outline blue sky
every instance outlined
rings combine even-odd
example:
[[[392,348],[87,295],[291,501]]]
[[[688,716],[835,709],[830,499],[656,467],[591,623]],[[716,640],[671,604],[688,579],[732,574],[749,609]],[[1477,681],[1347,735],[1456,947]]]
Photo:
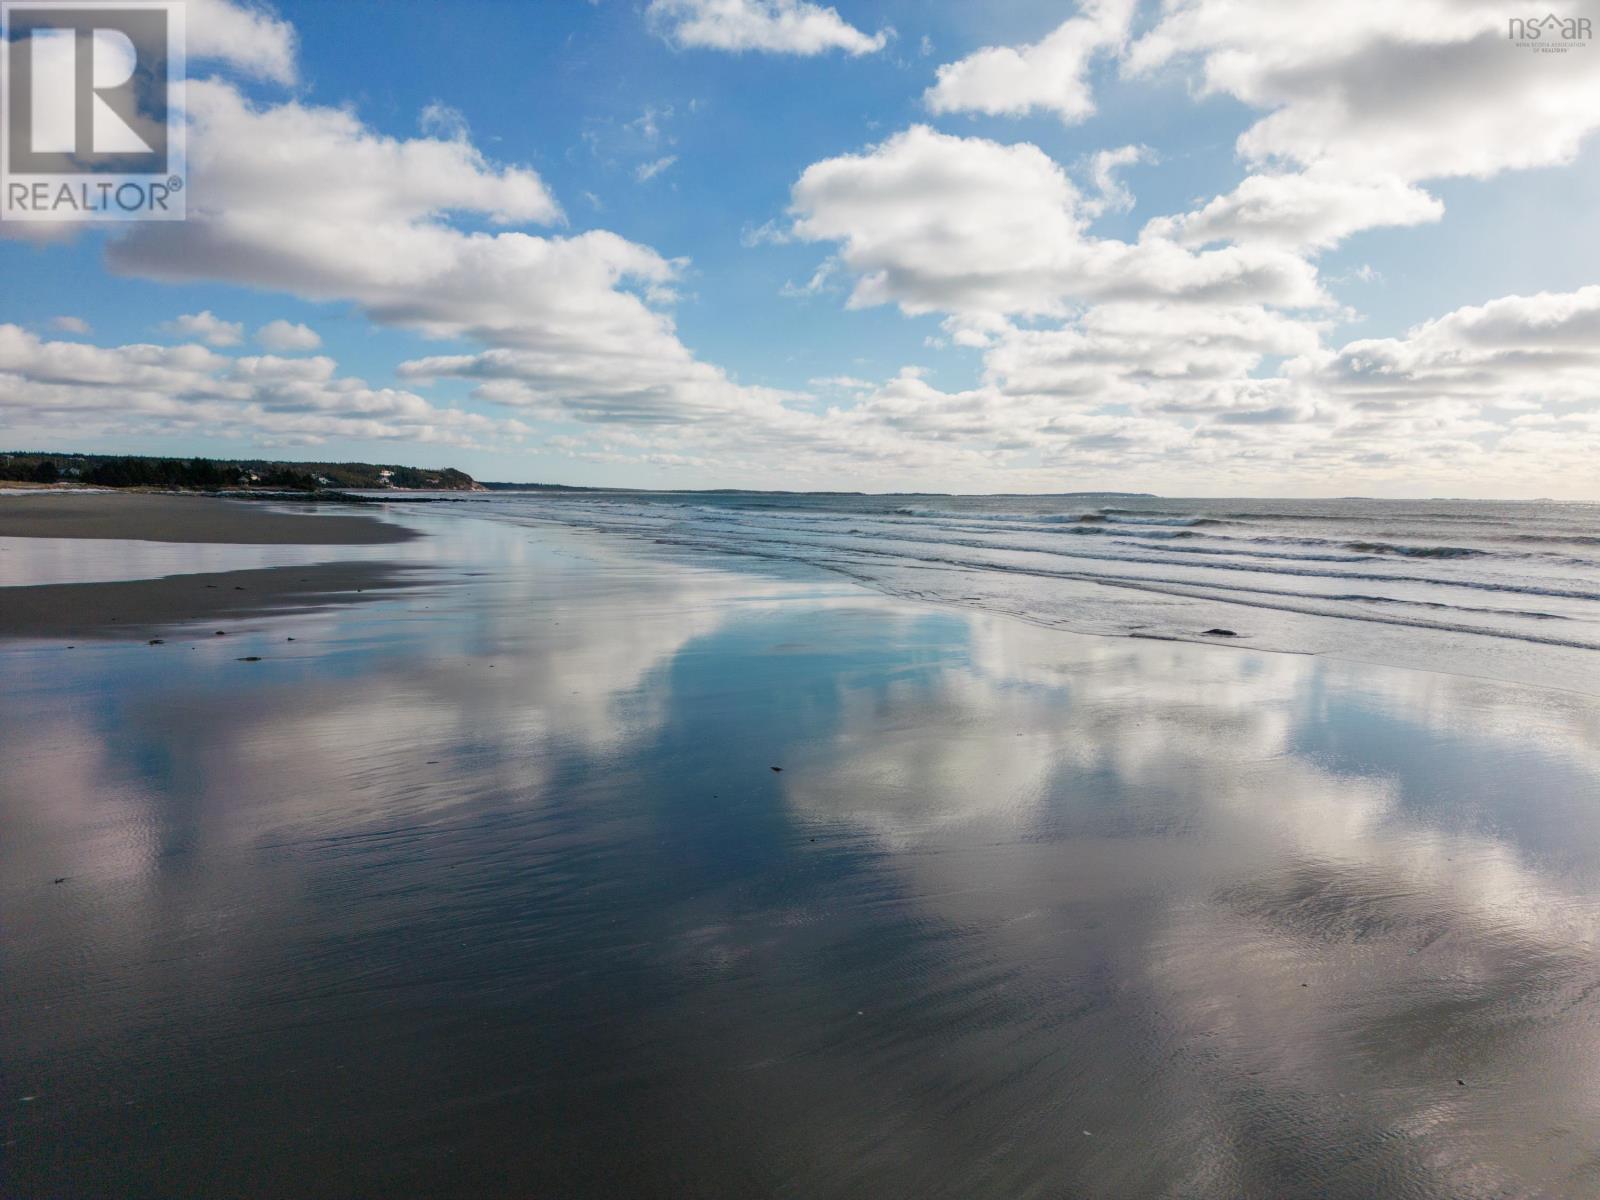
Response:
[[[1556,495],[1600,499],[1589,464],[1600,438],[1600,241],[1588,228],[1600,206],[1600,46],[1546,56],[1508,40],[1499,8],[1472,0],[1346,5],[1291,21],[1274,3],[843,3],[834,8],[792,0],[648,0],[525,4],[282,3],[275,8],[190,0],[192,216],[181,228],[0,229],[0,413],[10,446],[455,464],[483,478],[622,485],[1041,491],[1101,487],[1175,492]],[[290,347],[254,332],[276,320],[309,329]]]

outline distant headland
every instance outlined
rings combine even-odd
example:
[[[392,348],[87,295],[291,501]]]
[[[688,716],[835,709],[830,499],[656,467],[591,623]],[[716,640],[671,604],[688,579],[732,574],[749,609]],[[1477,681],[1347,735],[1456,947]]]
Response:
[[[100,487],[208,491],[281,491],[310,492],[351,490],[448,491],[481,491],[485,489],[468,474],[454,468],[430,469],[391,464],[352,462],[299,462],[259,459],[176,458],[48,452],[0,452],[0,483],[51,484],[77,484]]]

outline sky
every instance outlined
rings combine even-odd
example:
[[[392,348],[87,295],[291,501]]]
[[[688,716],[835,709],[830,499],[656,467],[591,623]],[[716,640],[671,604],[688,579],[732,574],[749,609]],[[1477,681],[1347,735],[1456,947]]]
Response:
[[[0,448],[449,464],[488,480],[651,487],[1037,492],[1113,489],[1196,495],[1600,497],[1600,44],[1549,53],[1510,38],[1505,0],[1350,0],[1314,6],[1271,0],[844,0],[835,7],[799,0],[313,1],[268,5],[187,0],[188,218],[181,222],[57,225],[0,222]],[[1556,10],[1600,24],[1600,1]]]

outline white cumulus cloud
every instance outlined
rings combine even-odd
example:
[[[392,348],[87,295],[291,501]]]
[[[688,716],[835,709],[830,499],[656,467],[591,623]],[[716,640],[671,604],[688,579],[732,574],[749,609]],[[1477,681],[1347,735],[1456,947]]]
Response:
[[[1087,214],[1096,216],[1106,212],[1120,212],[1132,209],[1135,203],[1134,195],[1118,174],[1122,169],[1136,164],[1156,161],[1156,155],[1149,148],[1142,145],[1132,144],[1098,151],[1089,158],[1089,175],[1098,195],[1084,201],[1082,207]]]
[[[227,357],[199,345],[160,346],[135,344],[111,347],[45,341],[16,325],[0,324],[0,419],[12,430],[70,428],[77,434],[126,432],[132,422],[144,434],[198,434],[247,440],[313,444],[333,439],[407,440],[469,446],[519,437],[529,431],[521,423],[439,408],[411,392],[369,386],[359,379],[339,376],[331,358],[285,359],[269,356]]]
[[[1354,233],[1367,228],[1416,225],[1440,220],[1444,211],[1443,203],[1418,187],[1389,176],[1358,180],[1315,171],[1306,173],[1252,174],[1226,195],[1215,197],[1196,211],[1174,217],[1156,218],[1145,227],[1149,234],[1172,237],[1190,246],[1226,241],[1317,249],[1330,247]]]
[[[1315,6],[1282,4],[1275,0],[1175,0],[1165,6],[1159,23],[1129,48],[1125,69],[1136,76],[1174,62],[1197,61],[1204,92],[1227,94],[1267,114],[1239,137],[1238,148],[1248,160],[1320,166],[1359,180],[1375,176],[1410,181],[1457,176],[1485,177],[1504,170],[1569,162],[1586,134],[1600,125],[1600,73],[1586,53],[1543,55],[1518,46],[1507,35],[1508,8],[1497,0],[1410,0],[1402,6],[1382,0],[1354,0]]]
[[[176,337],[199,339],[212,346],[221,347],[236,345],[243,339],[243,323],[226,321],[214,315],[209,309],[198,313],[182,315],[160,326],[160,331]]]
[[[293,26],[261,6],[217,0],[185,0],[185,47],[190,58],[220,60],[249,75],[283,84],[296,82],[297,37]]]
[[[794,234],[800,238],[839,243],[839,258],[858,277],[850,302],[856,306],[896,302],[907,313],[1060,314],[1074,304],[1093,299],[1161,298],[1223,303],[1260,302],[1314,306],[1324,301],[1313,270],[1303,259],[1269,246],[1231,247],[1198,253],[1166,238],[1152,237],[1132,243],[1089,236],[1081,195],[1058,164],[1031,143],[1006,145],[980,138],[961,138],[917,125],[860,154],[827,159],[808,167],[793,188]]]
[[[934,113],[965,112],[1018,116],[1037,110],[1050,111],[1067,123],[1081,121],[1096,110],[1088,73],[1097,56],[1117,54],[1125,43],[1136,0],[1085,0],[1078,13],[1035,44],[987,47],[938,69],[936,83],[925,93],[924,102]]]
[[[863,55],[881,50],[890,36],[886,30],[869,35],[844,20],[835,9],[799,0],[651,0],[646,14],[676,45],[736,52],[753,51],[810,56],[837,49],[851,55]]]
[[[258,328],[255,334],[256,341],[269,350],[282,353],[310,351],[321,347],[321,337],[313,330],[302,323],[292,323],[283,319],[277,319]]]

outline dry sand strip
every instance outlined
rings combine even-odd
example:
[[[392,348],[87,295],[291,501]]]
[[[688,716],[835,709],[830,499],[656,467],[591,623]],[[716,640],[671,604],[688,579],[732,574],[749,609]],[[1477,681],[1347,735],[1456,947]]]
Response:
[[[289,566],[215,573],[178,575],[149,580],[0,587],[0,638],[79,639],[148,639],[155,636],[175,636],[170,627],[200,622],[195,636],[215,636],[215,631],[241,632],[238,622],[265,616],[318,610],[332,603],[351,603],[377,599],[413,583],[413,569],[394,564],[361,562]]]
[[[31,492],[0,497],[0,537],[23,537],[122,539],[180,543],[362,545],[404,542],[418,536],[413,531],[363,515],[314,513],[305,515],[272,511],[255,502],[208,497],[138,493],[109,493]]]

